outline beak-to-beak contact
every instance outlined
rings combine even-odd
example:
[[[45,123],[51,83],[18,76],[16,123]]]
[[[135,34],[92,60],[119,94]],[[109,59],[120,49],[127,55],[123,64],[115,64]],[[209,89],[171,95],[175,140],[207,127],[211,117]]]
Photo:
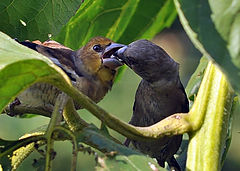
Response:
[[[103,54],[103,58],[110,58],[111,56],[112,55],[119,49],[125,46],[126,45],[115,43],[111,43],[110,45],[106,47]]]
[[[125,46],[121,48],[116,51],[114,55],[119,59],[117,60],[119,60],[124,63],[128,65],[129,66],[130,66],[128,62],[128,60],[126,60],[126,58],[124,54],[124,53],[128,47],[129,46]]]
[[[125,46],[126,45],[115,43],[111,43],[111,45],[107,46],[104,51],[103,56],[103,65],[104,65],[112,69],[116,69],[118,67],[123,65],[123,63],[119,61],[116,57],[114,57],[115,52],[119,49]]]

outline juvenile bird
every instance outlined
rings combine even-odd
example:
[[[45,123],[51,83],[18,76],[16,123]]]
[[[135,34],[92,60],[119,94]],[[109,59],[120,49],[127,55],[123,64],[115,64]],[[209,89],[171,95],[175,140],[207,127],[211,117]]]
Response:
[[[102,37],[96,37],[91,39],[87,44],[78,50],[74,51],[71,49],[62,45],[57,42],[53,41],[47,41],[43,43],[39,41],[29,42],[31,41],[18,42],[34,50],[49,58],[53,63],[60,67],[69,77],[76,88],[96,102],[99,102],[111,88],[113,83],[114,78],[117,69],[121,64],[119,61],[113,58],[110,58],[113,53],[121,47],[123,47],[123,45],[115,43],[109,39]],[[10,114],[15,115],[14,108],[17,106],[25,107],[32,110],[33,109],[41,112],[45,115],[50,115],[53,109],[57,96],[62,92],[54,86],[44,83],[36,83],[18,95],[14,102],[10,104]],[[75,102],[75,108],[78,109],[82,107]]]
[[[133,114],[129,123],[135,126],[139,126],[143,127],[152,125],[173,114],[178,113],[187,113],[189,110],[189,103],[183,86],[179,77],[179,64],[174,61],[162,48],[147,40],[138,40],[118,50],[115,54],[138,75],[142,78],[137,90],[135,97],[135,100],[133,108]],[[127,147],[131,141],[134,146],[142,152],[147,154],[154,158],[156,158],[160,166],[164,167],[166,160],[172,170],[181,170],[176,160],[173,155],[176,153],[180,146],[182,139],[182,135],[176,135],[178,136],[165,137],[152,142],[144,142],[126,139],[125,144]]]

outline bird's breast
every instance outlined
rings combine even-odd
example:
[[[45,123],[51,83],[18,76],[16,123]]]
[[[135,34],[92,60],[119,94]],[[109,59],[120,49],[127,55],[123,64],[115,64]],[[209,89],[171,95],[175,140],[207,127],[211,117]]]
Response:
[[[156,123],[165,118],[175,113],[182,112],[182,106],[185,98],[184,94],[176,92],[178,91],[182,92],[183,91],[177,88],[178,87],[172,88],[162,87],[162,90],[157,90],[153,88],[147,83],[143,81],[142,81],[139,86],[137,90],[135,98],[134,109],[132,118],[131,123],[134,124],[134,122],[139,125],[136,126],[149,126]]]
[[[101,81],[97,79],[98,80],[90,80],[83,77],[79,78],[78,78],[76,82],[73,83],[74,86],[85,95],[92,99],[93,101],[97,103],[98,102],[104,97],[110,88],[102,83]],[[76,108],[79,109],[82,107],[80,105],[75,103]]]
[[[53,107],[55,103],[55,101],[60,92],[62,92],[55,87],[49,84],[43,83],[36,83],[28,88],[28,89],[22,92],[18,97],[18,98],[20,101],[22,106],[31,107],[39,107],[43,108],[52,106]],[[51,110],[53,109],[48,109]]]

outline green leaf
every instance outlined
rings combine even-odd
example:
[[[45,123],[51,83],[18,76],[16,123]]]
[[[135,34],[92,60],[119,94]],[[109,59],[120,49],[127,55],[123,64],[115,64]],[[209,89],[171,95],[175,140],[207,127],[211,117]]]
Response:
[[[220,34],[222,38],[226,41],[228,45],[228,49],[235,65],[239,68],[240,68],[240,28],[240,12],[239,14],[240,6],[240,1],[236,0],[232,0],[228,1],[221,0],[215,1],[217,0],[209,0],[209,3],[212,13],[211,17],[214,23],[217,30]]]
[[[4,0],[0,2],[0,15],[1,21],[0,26],[0,30],[13,37],[15,37],[21,40],[29,39],[31,40],[35,39],[44,40],[48,39],[48,34],[56,35],[60,30],[75,13],[81,4],[81,0],[66,0],[62,1],[54,0],[43,0],[39,1],[33,0]]]
[[[142,170],[145,171],[151,171],[156,170],[163,171],[167,171],[167,169],[161,168],[159,168],[153,159],[152,160],[145,160],[148,158],[140,155],[131,155],[127,156],[123,155],[117,155],[113,157],[107,157],[99,158],[98,160],[98,164],[99,164],[96,168],[96,170],[100,171],[105,170],[109,171],[110,170],[123,171],[127,170],[138,171]]]
[[[209,1],[174,0],[180,19],[185,30],[192,41],[198,49],[202,52],[204,56],[214,59],[220,66],[222,70],[226,73],[232,85],[236,90],[240,91],[240,79],[239,50],[240,44],[238,44],[239,40],[239,34],[234,34],[239,32],[239,15],[238,11],[239,7],[239,2],[233,0],[232,2],[219,0]],[[238,57],[235,55],[238,54]]]
[[[151,0],[147,1],[143,0],[129,0],[115,1],[112,3],[107,0],[100,0],[96,1],[92,0],[89,0],[84,2],[76,14],[68,23],[56,38],[56,40],[74,49],[77,49],[85,44],[91,38],[97,36],[102,36],[107,37],[115,41],[119,41],[123,43],[128,43],[138,38],[147,38],[149,39],[156,35],[159,31],[165,27],[170,25],[176,17],[176,14],[173,3],[171,0],[164,1],[166,0]]]
[[[43,134],[40,132],[36,132],[30,135],[29,133],[26,138],[23,138],[19,140],[13,141],[6,140],[0,139],[0,166],[4,169],[2,170],[7,170],[16,169],[19,165],[34,149],[34,142],[45,139],[41,136]]]
[[[113,138],[109,136],[104,132],[96,128],[95,126],[91,125],[91,126],[83,129],[77,136],[77,141],[79,142],[83,142],[105,153],[106,155],[105,157],[101,158],[98,159],[99,167],[98,165],[97,170],[131,170],[150,170],[152,171],[151,167],[156,168],[160,170],[165,170],[164,168],[160,168],[156,162],[151,158],[144,155],[138,152],[124,146],[116,142]]]
[[[191,107],[193,103],[195,98],[197,95],[200,85],[202,81],[203,75],[204,77],[204,72],[207,66],[209,61],[206,57],[202,57],[198,66],[194,73],[192,75],[187,85],[186,90],[187,95],[190,101],[190,105]]]
[[[54,85],[67,84],[71,85],[70,81],[69,79],[62,70],[52,63],[52,61],[40,54],[28,48],[21,45],[6,35],[0,32],[0,76],[0,111],[2,111],[9,102],[13,101],[17,94],[24,90],[29,86],[37,82],[50,80],[55,82]]]
[[[172,0],[157,0],[159,1],[154,0],[150,0],[146,1],[142,0],[138,2],[138,5],[135,12],[130,21],[127,27],[123,33],[118,41],[120,42],[129,43],[135,40],[140,39],[151,39],[158,33],[165,28],[171,26],[171,25],[175,19],[177,14]]]

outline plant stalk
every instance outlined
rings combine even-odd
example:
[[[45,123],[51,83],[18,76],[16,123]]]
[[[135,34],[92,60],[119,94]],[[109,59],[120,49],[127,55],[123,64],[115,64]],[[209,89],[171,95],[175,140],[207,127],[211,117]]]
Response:
[[[189,118],[189,122],[192,123],[192,127],[194,131],[190,132],[190,140],[188,149],[186,170],[203,171],[209,171],[207,170],[216,171],[221,170],[221,160],[225,144],[225,140],[229,124],[229,118],[231,110],[234,95],[234,91],[232,89],[225,76],[216,65],[211,62],[209,62],[208,66],[201,84],[197,97],[191,110],[191,114]]]

